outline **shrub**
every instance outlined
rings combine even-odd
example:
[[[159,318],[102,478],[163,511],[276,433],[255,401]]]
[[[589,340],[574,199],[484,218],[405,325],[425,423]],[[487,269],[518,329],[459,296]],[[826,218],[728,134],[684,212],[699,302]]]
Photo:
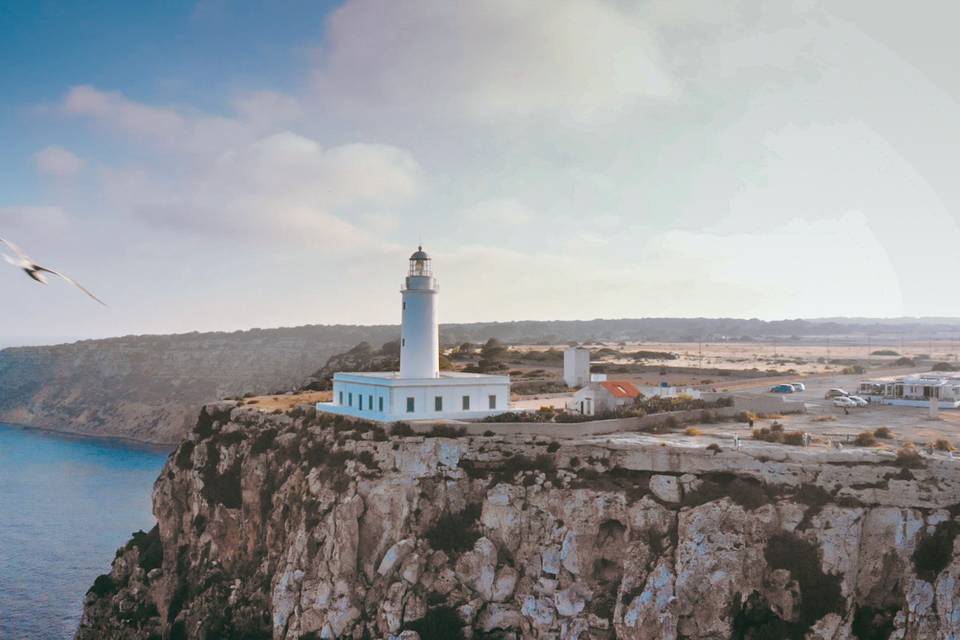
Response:
[[[896,460],[896,464],[903,468],[910,469],[916,469],[925,467],[925,462],[919,452],[911,445],[906,445],[897,451]]]
[[[356,460],[367,468],[376,470],[380,468],[379,467],[376,462],[372,453],[372,452],[366,450],[359,452],[356,456]]]
[[[546,451],[549,453],[553,453],[559,450],[561,446],[559,442],[555,441],[551,441],[547,446]]]
[[[932,367],[932,371],[952,372],[957,371],[957,367],[951,363],[943,362],[937,362]]]
[[[756,480],[743,478],[736,478],[728,485],[727,490],[731,499],[737,504],[747,509],[752,510],[764,505],[770,501],[767,493],[762,484]]]
[[[482,435],[485,437],[492,437],[496,435],[494,431],[489,430],[485,430]]]
[[[841,615],[845,613],[845,600],[842,594],[841,576],[823,573],[818,550],[814,544],[792,533],[787,532],[771,536],[764,553],[768,565],[773,569],[786,569],[797,583],[800,591],[800,603],[797,624],[802,627],[794,637],[802,638],[807,630],[817,621],[829,613],[836,613]]]
[[[445,424],[438,424],[433,426],[428,434],[423,434],[427,437],[439,437],[456,438],[466,436],[468,431],[463,427],[456,427]]]
[[[390,429],[390,435],[394,437],[406,437],[416,435],[411,425],[405,422],[395,422]]]
[[[561,412],[556,414],[554,420],[558,423],[575,423],[591,421],[597,419],[596,417],[578,414],[578,413]]]
[[[734,416],[734,420],[737,422],[746,424],[756,420],[757,418],[756,414],[748,411],[740,411]]]
[[[782,438],[782,443],[787,445],[796,446],[803,446],[804,442],[804,436],[803,432],[795,431],[784,432]]]
[[[118,587],[115,582],[109,574],[101,574],[95,580],[93,586],[89,589],[87,593],[92,593],[99,597],[116,593]]]
[[[549,421],[549,415],[538,411],[534,412],[528,411],[519,411],[517,412],[507,412],[495,415],[484,417],[480,422],[489,423],[538,422],[536,423]]]
[[[784,428],[784,426],[780,423],[776,421],[775,421],[771,424],[770,429],[770,431],[775,432],[783,432]]]
[[[873,433],[874,437],[878,439],[893,439],[893,434],[889,427],[880,427],[875,429]]]
[[[700,436],[704,435],[703,431],[695,427],[689,427],[685,429],[685,435],[690,436]]]
[[[860,447],[871,447],[877,445],[877,440],[875,434],[869,431],[865,431],[858,434],[854,440],[854,445]]]
[[[127,545],[128,550],[135,547],[139,550],[139,557],[138,566],[147,572],[162,565],[163,555],[163,550],[160,538],[159,528],[157,524],[147,534],[141,530],[133,533],[132,538]]]
[[[272,428],[268,428],[258,433],[251,447],[250,454],[253,455],[257,455],[266,452],[270,448],[274,441],[277,434],[276,430]]]
[[[912,556],[912,560],[918,577],[932,583],[940,572],[944,570],[950,562],[953,554],[954,540],[958,532],[958,526],[950,520],[938,524],[933,535],[922,538],[918,544]]]
[[[463,640],[463,622],[454,608],[443,606],[429,610],[423,618],[406,623],[403,629],[417,632],[422,639],[439,640]]]
[[[947,452],[955,450],[955,448],[949,440],[941,438],[934,441],[932,444],[935,449],[942,451],[947,451]]]
[[[719,444],[715,443],[712,443],[706,447],[707,450],[712,452],[716,454],[717,453],[721,452],[721,448]]]
[[[481,512],[481,505],[472,503],[459,513],[443,513],[435,524],[428,529],[424,534],[432,549],[447,552],[451,557],[472,549],[474,544],[481,535],[475,528]]]
[[[878,356],[899,356],[900,354],[896,351],[889,349],[882,349],[871,352],[871,355]]]
[[[712,424],[718,421],[717,415],[715,412],[708,410],[703,410],[700,415],[700,421],[705,424]]]
[[[174,463],[179,469],[186,470],[193,469],[192,456],[195,446],[193,442],[189,440],[185,440],[180,446],[176,452],[174,459]]]

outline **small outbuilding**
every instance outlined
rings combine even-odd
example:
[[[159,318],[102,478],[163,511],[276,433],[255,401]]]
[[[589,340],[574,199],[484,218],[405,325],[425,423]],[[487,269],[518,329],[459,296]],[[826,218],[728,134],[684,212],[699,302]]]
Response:
[[[575,393],[572,400],[567,404],[567,409],[583,415],[592,416],[598,413],[615,411],[620,408],[632,406],[642,395],[640,391],[632,382],[621,380],[605,380],[589,383]]]

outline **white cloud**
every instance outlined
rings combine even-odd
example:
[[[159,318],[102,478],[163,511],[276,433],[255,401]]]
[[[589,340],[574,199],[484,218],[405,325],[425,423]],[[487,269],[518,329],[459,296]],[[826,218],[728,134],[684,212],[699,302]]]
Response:
[[[466,209],[462,213],[463,219],[468,222],[484,225],[491,225],[499,227],[506,226],[520,226],[528,224],[537,218],[537,213],[515,198],[499,198],[484,201]]]
[[[48,146],[34,154],[33,159],[36,168],[41,174],[59,177],[65,177],[75,174],[83,168],[85,162],[72,152],[60,146]]]
[[[445,0],[419,0],[401,3],[378,0],[350,0],[331,17],[314,80],[320,102],[388,114],[393,111],[439,113],[478,120],[506,116],[552,116],[587,121],[606,118],[647,99],[661,100],[674,94],[673,81],[661,66],[654,36],[641,17],[604,0],[541,0],[529,2],[494,0],[454,4]]]
[[[62,105],[65,112],[71,115],[89,118],[106,128],[118,131],[164,149],[191,152],[218,152],[233,142],[247,140],[255,135],[255,130],[251,125],[232,118],[190,112],[172,107],[158,107],[131,100],[119,92],[105,92],[90,86],[78,86],[72,88],[65,97]]]
[[[383,238],[364,231],[352,221],[375,209],[400,204],[417,194],[422,181],[422,170],[414,159],[403,150],[384,145],[350,144],[325,148],[313,139],[284,131],[226,151],[210,163],[197,163],[189,173],[159,180],[136,170],[104,173],[109,190],[118,204],[153,225],[202,233],[215,231],[223,234],[317,242],[325,247],[343,250],[384,242]]]

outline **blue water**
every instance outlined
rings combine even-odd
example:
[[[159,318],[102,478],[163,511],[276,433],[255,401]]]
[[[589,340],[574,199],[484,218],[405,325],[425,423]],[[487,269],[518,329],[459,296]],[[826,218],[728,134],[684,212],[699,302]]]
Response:
[[[155,522],[151,512],[151,488],[165,460],[165,453],[114,442],[75,438],[0,424],[0,639],[71,639],[79,622],[84,595],[97,575],[108,572],[116,550],[138,529],[149,530]]]

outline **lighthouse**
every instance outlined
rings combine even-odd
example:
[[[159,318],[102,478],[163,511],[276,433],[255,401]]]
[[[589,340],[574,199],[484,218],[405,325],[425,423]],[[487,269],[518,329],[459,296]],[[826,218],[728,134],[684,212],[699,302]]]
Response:
[[[400,368],[400,377],[407,379],[439,378],[439,334],[438,311],[438,284],[432,273],[431,260],[421,246],[409,258],[409,268],[401,294],[402,298]]]
[[[335,372],[333,379],[333,396],[331,401],[315,404],[318,411],[384,422],[432,420],[477,420],[510,410],[510,378],[506,375],[490,375],[463,371],[439,370],[438,283],[434,275],[430,258],[421,246],[410,256],[407,274],[401,291],[400,364],[399,371],[379,371]]]

